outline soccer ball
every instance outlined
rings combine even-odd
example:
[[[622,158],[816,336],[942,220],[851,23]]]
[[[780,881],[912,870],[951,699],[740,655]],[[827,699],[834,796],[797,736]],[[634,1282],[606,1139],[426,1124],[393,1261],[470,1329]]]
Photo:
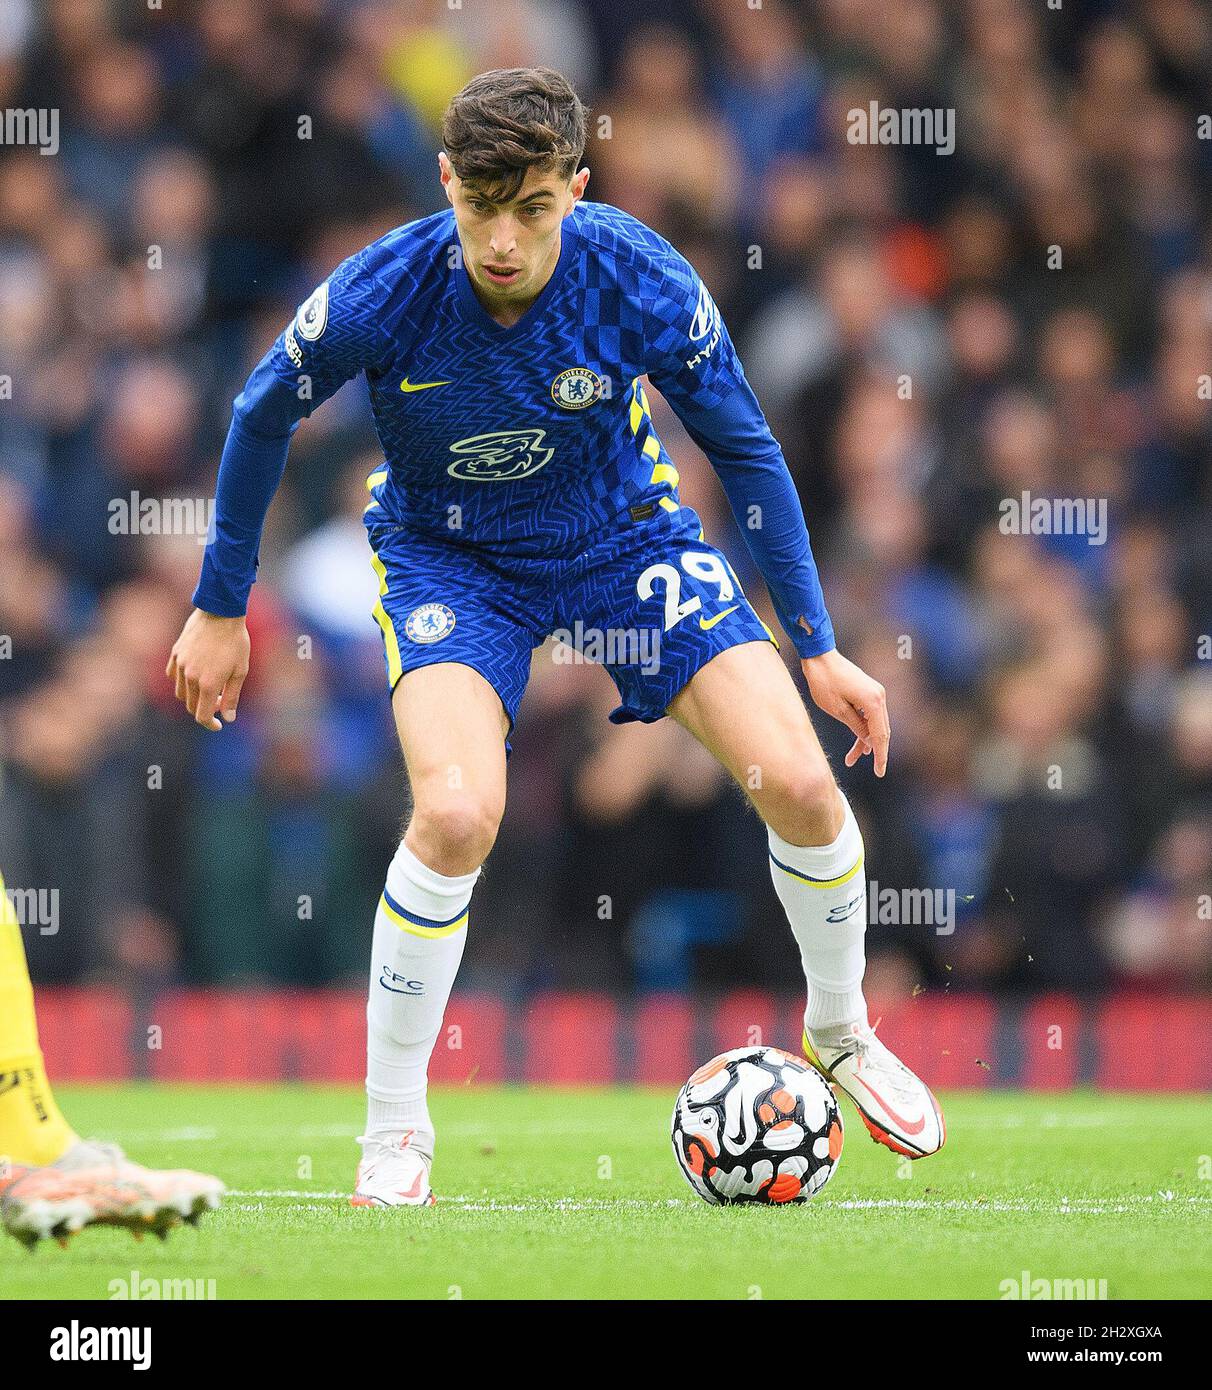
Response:
[[[806,1202],[823,1188],[836,1167],[843,1146],[843,1128],[835,1095],[820,1074],[803,1060],[779,1048],[758,1046],[734,1049],[716,1057],[694,1072],[678,1095],[672,1118],[672,1145],[681,1170],[696,1193],[711,1204],[757,1203],[778,1204]]]

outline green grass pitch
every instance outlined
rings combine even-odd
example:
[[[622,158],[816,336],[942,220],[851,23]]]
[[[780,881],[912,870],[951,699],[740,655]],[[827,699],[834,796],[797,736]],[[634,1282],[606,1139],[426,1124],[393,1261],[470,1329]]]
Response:
[[[676,1168],[667,1135],[673,1092],[628,1088],[565,1090],[520,1087],[441,1089],[431,1099],[439,1134],[435,1208],[392,1212],[349,1207],[362,1097],[353,1088],[136,1086],[61,1088],[61,1104],[80,1132],[120,1141],[138,1160],[158,1166],[191,1166],[220,1174],[232,1191],[222,1210],[160,1242],[102,1229],[83,1232],[65,1250],[45,1241],[33,1255],[0,1236],[0,1297],[107,1299],[113,1279],[212,1280],[217,1298],[314,1298],[999,1298],[1003,1279],[1107,1279],[1109,1298],[1207,1298],[1212,1292],[1206,1237],[1211,1210],[1212,1100],[1196,1096],[1038,1095],[1004,1091],[943,1097],[950,1135],[941,1155],[910,1165],[872,1143],[844,1098],[845,1146],[838,1171],[819,1199],[793,1208],[710,1208],[696,1199]]]

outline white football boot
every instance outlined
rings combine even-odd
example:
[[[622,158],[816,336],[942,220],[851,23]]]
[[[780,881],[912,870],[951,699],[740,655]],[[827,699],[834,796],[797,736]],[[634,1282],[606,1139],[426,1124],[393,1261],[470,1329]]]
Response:
[[[358,1140],[363,1146],[363,1158],[358,1167],[351,1205],[392,1207],[405,1206],[431,1206],[436,1202],[430,1186],[431,1156],[419,1151],[414,1142],[416,1131],[408,1130],[397,1136],[381,1139],[364,1136]]]
[[[941,1109],[929,1088],[876,1037],[873,1028],[863,1023],[840,1031],[828,1030],[811,1039],[805,1030],[803,1041],[805,1056],[828,1081],[844,1092],[856,1106],[873,1140],[913,1160],[939,1151],[945,1140],[945,1126]]]

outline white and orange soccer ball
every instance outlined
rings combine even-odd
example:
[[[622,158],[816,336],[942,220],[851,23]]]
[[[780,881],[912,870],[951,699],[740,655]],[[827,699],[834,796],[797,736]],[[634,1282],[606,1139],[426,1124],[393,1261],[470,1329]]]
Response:
[[[679,1093],[672,1116],[672,1141],[677,1162],[694,1191],[707,1202],[721,1205],[743,1203],[785,1204],[805,1202],[821,1191],[836,1168],[843,1146],[843,1129],[836,1098],[826,1081],[806,1061],[776,1047],[742,1047],[719,1055],[695,1071]]]

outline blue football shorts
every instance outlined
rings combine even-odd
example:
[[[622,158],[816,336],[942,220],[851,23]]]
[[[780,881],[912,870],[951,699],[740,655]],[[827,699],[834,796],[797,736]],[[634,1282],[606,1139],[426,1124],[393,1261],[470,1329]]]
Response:
[[[479,672],[497,691],[512,726],[529,676],[532,651],[552,635],[587,659],[606,666],[623,702],[609,717],[616,723],[658,720],[693,675],[720,652],[742,643],[775,640],[746,598],[726,557],[703,539],[699,517],[685,505],[672,512],[655,505],[650,514],[590,540],[583,550],[564,558],[518,556],[437,537],[383,517],[376,507],[368,508],[365,519],[380,591],[374,615],[383,635],[389,690],[406,672],[432,664],[459,662]]]

